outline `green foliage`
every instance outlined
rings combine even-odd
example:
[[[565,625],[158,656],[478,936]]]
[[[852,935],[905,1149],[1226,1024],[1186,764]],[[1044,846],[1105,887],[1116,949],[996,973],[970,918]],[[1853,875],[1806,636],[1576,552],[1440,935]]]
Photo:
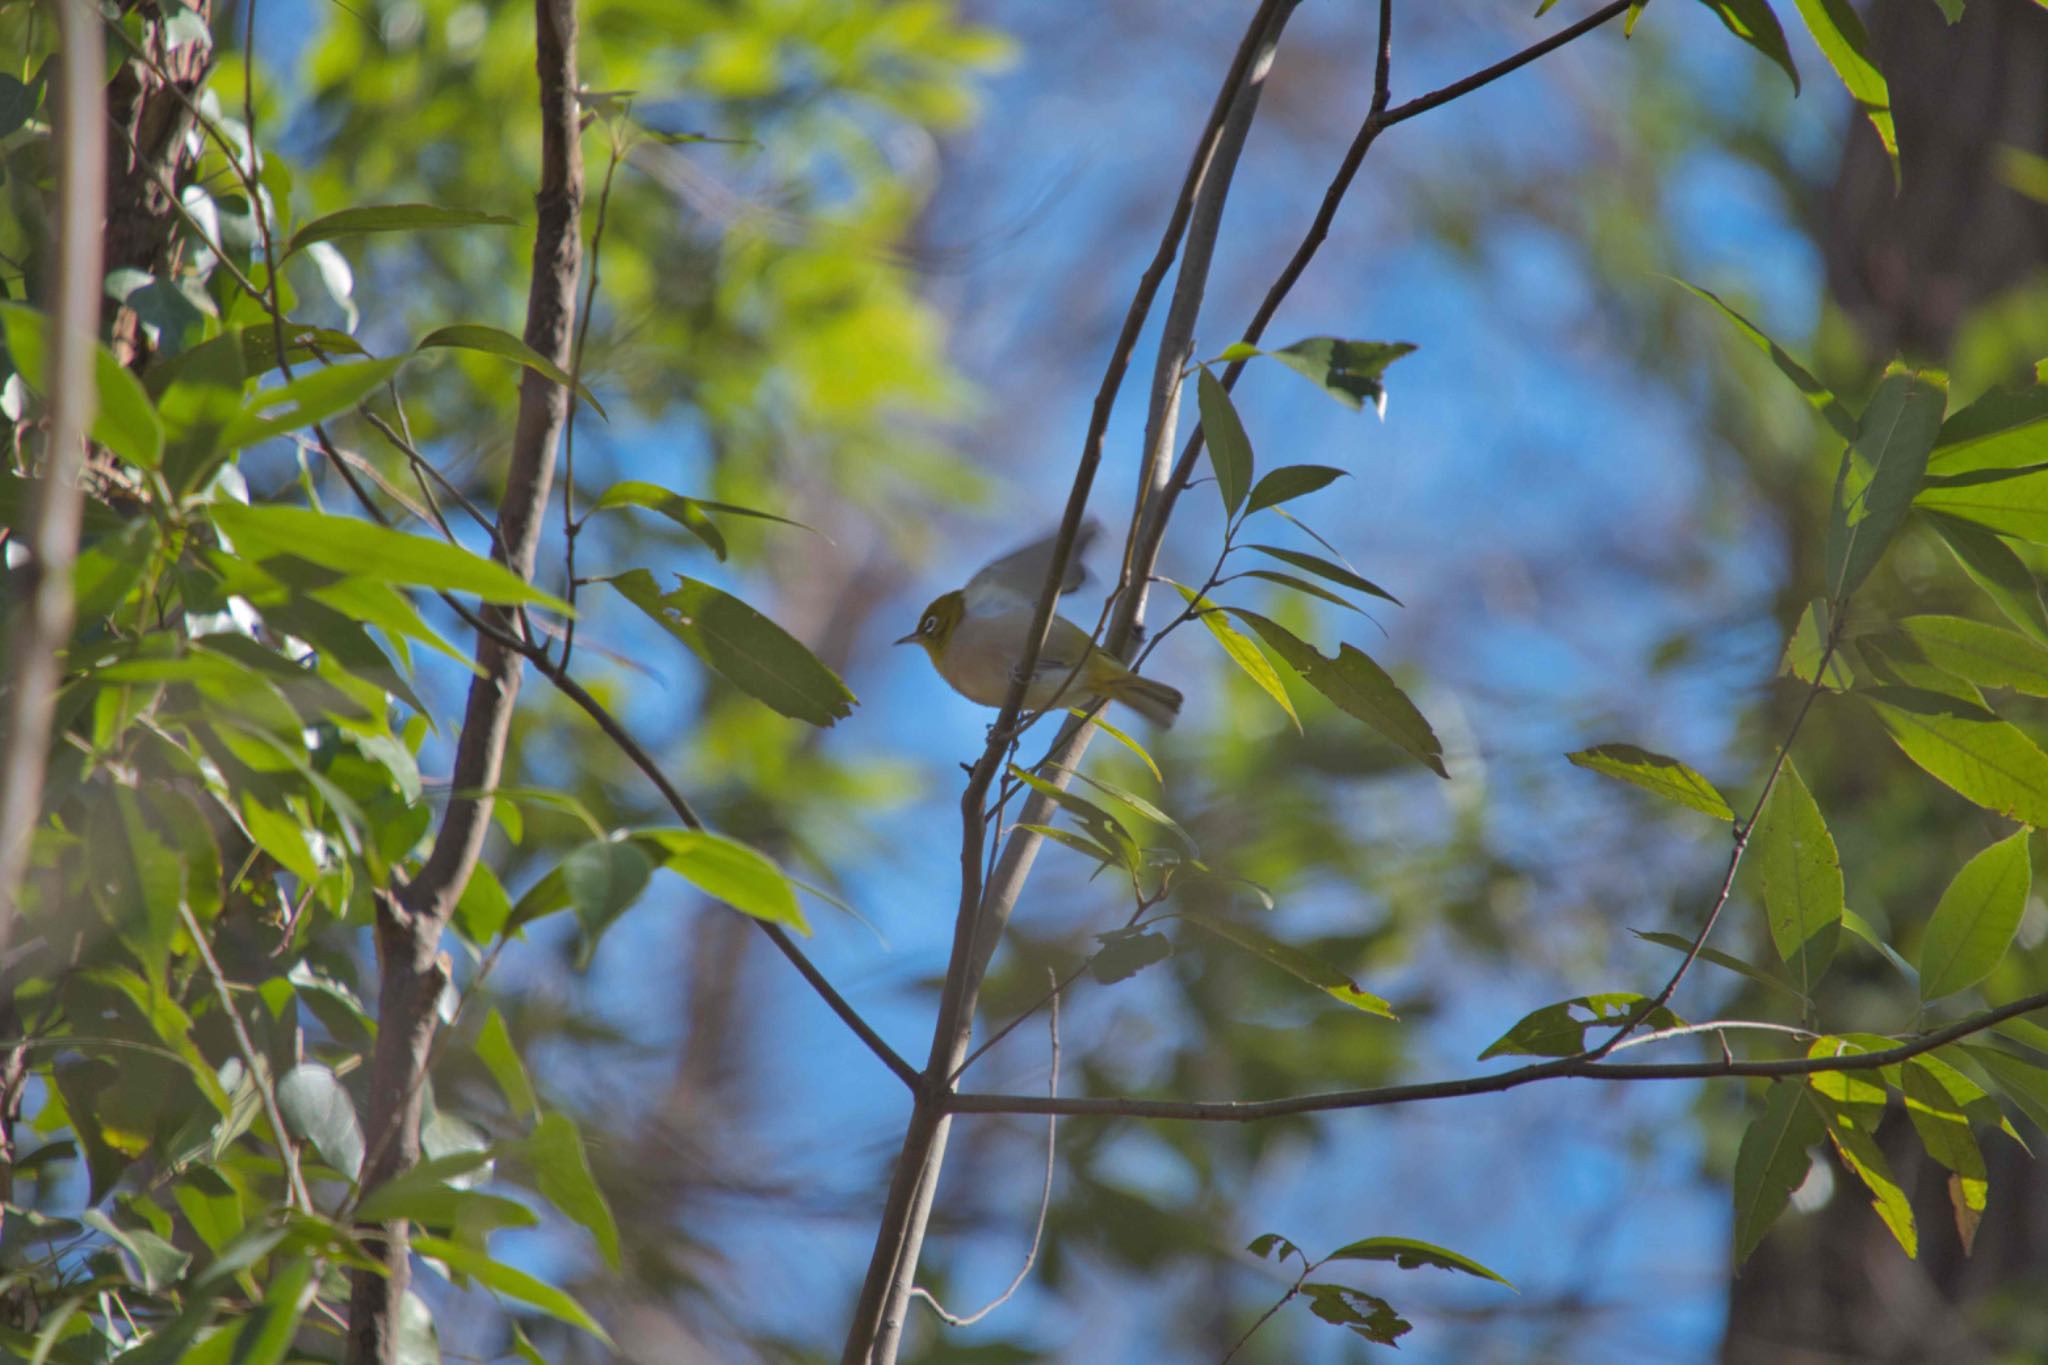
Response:
[[[1935,1000],[1975,985],[1989,975],[2006,953],[2019,926],[2031,884],[2030,831],[2023,830],[1981,851],[1960,869],[1943,894],[1928,923],[1919,958],[1919,990],[1924,1000]]]
[[[1735,816],[1725,800],[1709,781],[1683,762],[1627,744],[1612,743],[1566,755],[1571,763],[1631,784],[1680,805],[1718,819],[1732,821]]]
[[[1788,758],[1752,835],[1754,859],[1771,938],[1797,989],[1810,996],[1833,960],[1845,909],[1844,879],[1837,848],[1817,804],[1795,766]]]
[[[1682,1027],[1684,1022],[1663,1005],[1642,1012],[1650,1003],[1647,997],[1627,991],[1578,996],[1531,1012],[1478,1055],[1480,1061],[1503,1055],[1569,1057],[1588,1050],[1587,1030],[1622,1025],[1642,1014],[1641,1025],[1652,1030]]]

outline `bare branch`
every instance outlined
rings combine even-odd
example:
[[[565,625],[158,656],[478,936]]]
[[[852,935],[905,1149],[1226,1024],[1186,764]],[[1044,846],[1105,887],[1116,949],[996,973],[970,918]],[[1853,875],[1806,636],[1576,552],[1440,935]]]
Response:
[[[1606,1081],[1701,1080],[1734,1077],[1784,1078],[1840,1071],[1868,1071],[1894,1065],[1988,1030],[2001,1022],[2048,1008],[2048,992],[2041,992],[1980,1013],[1886,1049],[1819,1057],[1654,1064],[1596,1062],[1577,1057],[1555,1059],[1492,1075],[1314,1094],[1259,1101],[1181,1101],[1129,1098],[1072,1098],[1061,1100],[1022,1095],[959,1093],[944,1100],[953,1113],[1108,1116],[1217,1122],[1253,1122],[1297,1114],[1360,1109],[1500,1093],[1541,1081],[1570,1078]]]

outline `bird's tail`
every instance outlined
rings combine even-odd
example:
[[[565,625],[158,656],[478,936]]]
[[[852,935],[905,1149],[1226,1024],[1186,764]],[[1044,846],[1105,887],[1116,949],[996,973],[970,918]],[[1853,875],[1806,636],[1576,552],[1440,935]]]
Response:
[[[1112,699],[1122,703],[1162,728],[1172,726],[1185,699],[1179,690],[1157,680],[1126,672],[1103,690]]]

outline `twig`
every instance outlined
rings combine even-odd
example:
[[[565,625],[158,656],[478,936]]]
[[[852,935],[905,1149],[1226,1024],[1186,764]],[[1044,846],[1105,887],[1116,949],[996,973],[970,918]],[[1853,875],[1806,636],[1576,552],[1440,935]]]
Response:
[[[1103,1117],[1107,1116],[1218,1122],[1252,1122],[1299,1114],[1350,1110],[1499,1093],[1542,1081],[1567,1078],[1607,1081],[1698,1080],[1734,1077],[1777,1078],[1813,1075],[1826,1072],[1875,1070],[1903,1062],[1982,1032],[2006,1020],[2048,1008],[2048,990],[1982,1012],[1888,1049],[1832,1056],[1688,1063],[1634,1064],[1589,1061],[1579,1057],[1554,1059],[1491,1075],[1313,1094],[1258,1101],[1182,1101],[1129,1098],[1072,1098],[1057,1101],[1035,1096],[965,1092],[944,1099],[952,1113],[1033,1114]]]
[[[303,1179],[295,1148],[276,1096],[267,1060],[259,1054],[237,1010],[223,972],[205,932],[189,906],[180,901],[179,909],[186,931],[190,935],[225,1014],[237,1046],[274,1132],[286,1175],[288,1199],[297,1210],[313,1213],[313,1204]]]
[[[612,147],[599,198],[588,256],[588,273],[584,303],[571,352],[569,368],[571,399],[564,437],[562,520],[565,545],[565,599],[572,609],[564,619],[562,662],[566,668],[574,649],[577,618],[573,610],[580,585],[575,568],[576,547],[583,523],[575,514],[575,440],[577,411],[580,407],[574,396],[581,384],[582,369],[599,281],[600,257],[614,177],[626,149],[615,123],[611,128]]]
[[[42,472],[22,541],[28,553],[22,601],[8,642],[9,665],[4,753],[0,753],[0,954],[11,944],[40,811],[61,657],[73,623],[72,577],[82,520],[82,474],[86,435],[95,402],[93,371],[101,285],[106,143],[102,130],[104,45],[97,7],[67,2],[57,6],[60,40],[58,75],[62,119],[57,134],[59,205],[50,347],[50,420]]]
[[[1014,1296],[1029,1275],[1041,1245],[1047,1221],[1056,1168],[1056,1140],[1058,1116],[1048,1115],[1046,1166],[1040,1205],[1032,1238],[1022,1265],[1010,1285],[992,1301],[973,1314],[957,1315],[948,1312],[930,1292],[914,1285],[912,1295],[923,1299],[936,1314],[949,1325],[957,1327],[969,1326],[983,1319]],[[1051,1055],[1048,1094],[1054,1098],[1058,1093],[1060,1051],[1058,996],[1061,984],[1049,969],[1047,976],[1051,981],[1049,1026]]]

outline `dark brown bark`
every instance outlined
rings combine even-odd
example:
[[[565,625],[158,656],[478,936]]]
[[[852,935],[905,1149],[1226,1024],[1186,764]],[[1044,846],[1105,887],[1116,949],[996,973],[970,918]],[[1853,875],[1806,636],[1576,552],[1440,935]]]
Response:
[[[435,1005],[448,976],[438,940],[482,853],[520,683],[521,656],[480,632],[475,656],[481,674],[471,684],[452,775],[452,797],[426,863],[416,877],[380,904],[377,937],[380,975],[379,1030],[371,1074],[368,1153],[360,1183],[366,1191],[407,1169],[418,1160],[421,1095],[436,1022]],[[542,164],[525,342],[567,369],[582,253],[580,226],[583,174],[579,135],[575,0],[536,0],[536,57],[542,125]],[[505,490],[498,514],[499,556],[523,578],[530,578],[571,396],[565,388],[529,370],[524,375]],[[396,1365],[398,1308],[409,1283],[409,1255],[403,1223],[375,1231],[387,1273],[356,1272],[352,1281],[349,1354],[351,1365]],[[486,607],[486,620],[502,632],[515,626],[508,612]]]

